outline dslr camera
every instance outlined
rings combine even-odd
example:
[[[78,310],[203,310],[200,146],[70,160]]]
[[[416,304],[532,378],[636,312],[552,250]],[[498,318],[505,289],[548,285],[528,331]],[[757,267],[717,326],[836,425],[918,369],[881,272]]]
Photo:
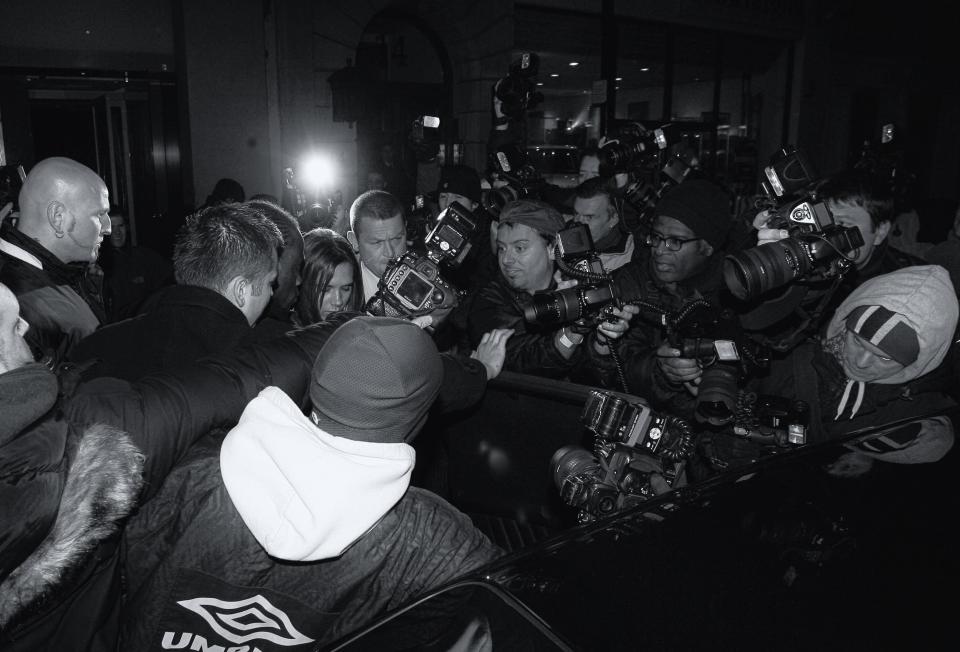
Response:
[[[506,182],[505,186],[491,189],[484,194],[482,204],[485,210],[495,218],[499,216],[501,210],[509,202],[523,198],[539,198],[544,181],[538,170],[530,162],[525,152],[515,145],[507,145],[499,148],[493,153],[493,170],[497,177]]]
[[[601,176],[610,176],[618,172],[626,172],[638,164],[645,163],[654,158],[678,140],[677,129],[669,123],[651,130],[636,122],[621,123],[616,138],[608,141],[599,151]]]
[[[579,282],[576,286],[559,290],[534,294],[523,307],[525,319],[529,322],[558,326],[577,322],[587,330],[609,317],[613,308],[620,308],[624,305],[615,286],[606,272],[595,248],[587,226],[583,224],[573,224],[557,232],[556,257],[558,268],[569,278],[575,278]]]
[[[769,351],[759,343],[745,336],[735,313],[730,310],[716,311],[706,300],[694,300],[676,312],[663,318],[668,344],[681,352],[680,357],[699,361],[703,369],[698,390],[694,415],[697,421],[715,426],[727,425],[735,418],[741,380],[769,366]]]
[[[733,424],[733,433],[738,436],[762,442],[772,442],[781,447],[798,446],[806,443],[809,424],[810,406],[803,400],[792,400],[785,397],[742,391],[738,394],[736,414]]]
[[[380,279],[377,292],[368,300],[365,310],[374,315],[404,318],[411,318],[429,314],[437,310],[454,308],[459,302],[461,292],[441,275],[441,265],[456,267],[463,261],[471,246],[470,240],[476,229],[476,221],[471,212],[457,202],[453,202],[440,214],[434,227],[424,238],[425,252],[408,251],[390,263]]]
[[[509,118],[522,119],[525,113],[544,100],[542,93],[536,91],[535,79],[538,73],[539,65],[539,58],[537,54],[532,52],[523,52],[518,59],[511,63],[506,76],[498,80],[494,87],[494,95],[501,103],[501,112]]]
[[[594,452],[575,446],[565,446],[555,452],[550,462],[553,479],[565,504],[579,508],[578,519],[581,523],[604,517],[649,499],[655,494],[649,481],[653,473],[660,474],[669,486],[673,486],[695,449],[694,437],[688,424],[681,419],[653,413],[645,403],[632,397],[592,389],[587,399],[580,419],[585,428],[594,435]]]
[[[816,186],[820,182],[800,150],[791,147],[781,150],[764,170],[765,180],[761,183],[770,212],[769,228],[788,229],[789,237],[768,243],[725,257],[723,271],[725,283],[734,296],[746,302],[773,290],[797,280],[820,281],[839,278],[852,266],[851,256],[865,242],[858,228],[837,225],[823,200],[818,196]]]

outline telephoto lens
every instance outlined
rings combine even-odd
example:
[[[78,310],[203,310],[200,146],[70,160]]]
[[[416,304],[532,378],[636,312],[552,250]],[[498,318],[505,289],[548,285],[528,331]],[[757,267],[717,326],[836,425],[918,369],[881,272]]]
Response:
[[[732,294],[740,300],[750,300],[804,276],[810,268],[811,263],[801,242],[791,237],[781,240],[760,245],[725,257],[723,268],[724,281]]]
[[[696,402],[695,415],[699,421],[718,426],[726,424],[733,420],[737,405],[739,370],[736,365],[718,362],[706,368],[702,373]]]

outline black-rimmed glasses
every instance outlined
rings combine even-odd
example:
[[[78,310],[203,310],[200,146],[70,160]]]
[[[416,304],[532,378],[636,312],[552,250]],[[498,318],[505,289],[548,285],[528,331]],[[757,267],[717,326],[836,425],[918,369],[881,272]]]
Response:
[[[644,240],[644,245],[656,249],[662,242],[668,251],[679,251],[686,243],[702,239],[697,237],[684,239],[672,236],[663,236],[655,232],[647,235]]]

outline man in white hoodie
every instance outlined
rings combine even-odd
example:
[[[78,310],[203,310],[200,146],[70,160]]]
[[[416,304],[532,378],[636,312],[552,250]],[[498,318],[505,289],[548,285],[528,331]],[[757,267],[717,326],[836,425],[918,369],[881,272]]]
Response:
[[[408,443],[421,429],[442,382],[442,364],[430,336],[407,320],[363,316],[348,321],[331,336],[316,360],[310,392],[312,407],[306,416],[283,391],[268,387],[248,405],[237,426],[228,433],[217,456],[216,447],[199,450],[174,471],[155,500],[145,507],[128,528],[128,603],[124,640],[129,649],[242,649],[313,649],[340,637],[376,616],[496,558],[502,552],[471,524],[470,519],[437,496],[409,485],[416,455]]]

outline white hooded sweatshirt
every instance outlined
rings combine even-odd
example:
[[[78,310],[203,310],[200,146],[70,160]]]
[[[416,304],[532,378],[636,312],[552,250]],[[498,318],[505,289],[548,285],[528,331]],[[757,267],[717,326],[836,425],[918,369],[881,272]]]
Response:
[[[246,525],[268,554],[277,558],[294,561],[314,561],[338,556],[394,506],[407,490],[415,461],[414,449],[406,443],[372,443],[333,436],[318,428],[285,393],[275,387],[268,387],[249,403],[236,426],[226,436],[221,449],[221,473],[228,493]]]

